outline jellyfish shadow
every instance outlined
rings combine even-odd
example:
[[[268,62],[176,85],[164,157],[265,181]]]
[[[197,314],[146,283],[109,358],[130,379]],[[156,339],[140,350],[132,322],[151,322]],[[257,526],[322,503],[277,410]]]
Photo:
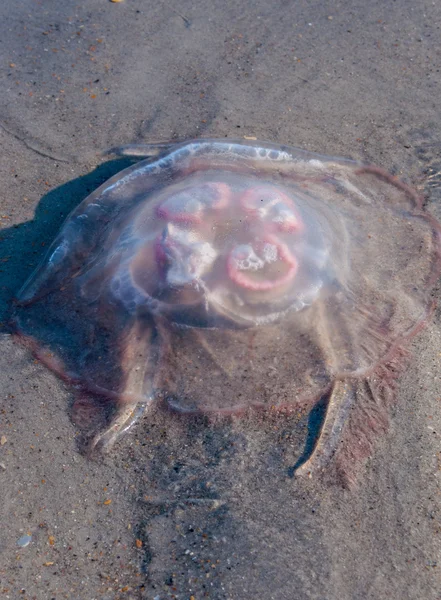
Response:
[[[126,157],[108,161],[96,167],[92,172],[74,179],[51,190],[42,197],[36,208],[34,218],[0,231],[0,333],[15,333],[16,331],[11,319],[14,313],[15,299],[20,289],[43,259],[67,217],[83,200],[115,174],[139,161],[135,158]],[[293,477],[295,472],[312,454],[324,420],[329,398],[325,395],[312,409],[308,417],[306,441],[301,455],[293,466],[288,469],[288,476]],[[104,406],[106,410],[105,420],[109,421],[111,417],[107,401],[97,396],[86,406]],[[88,433],[78,439],[79,446],[87,447]]]
[[[303,465],[311,456],[313,452],[322,429],[329,401],[329,394],[325,394],[314,406],[309,413],[308,418],[306,439],[304,443],[303,450],[296,463],[288,468],[287,473],[290,478],[293,478],[297,469]]]
[[[50,191],[42,197],[36,209],[34,219],[0,230],[0,333],[12,333],[12,328],[10,322],[15,296],[28,278],[42,260],[69,213],[91,193],[103,183],[118,172],[138,161],[128,158],[123,158],[108,161],[98,166],[90,173],[72,180]]]

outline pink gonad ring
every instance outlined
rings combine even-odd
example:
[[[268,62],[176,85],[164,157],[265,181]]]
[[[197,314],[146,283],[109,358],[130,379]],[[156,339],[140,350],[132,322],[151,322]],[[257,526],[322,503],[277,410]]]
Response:
[[[185,188],[167,196],[157,207],[157,216],[173,223],[201,224],[205,211],[219,211],[223,209],[228,205],[231,196],[230,189],[228,186],[220,182],[212,183],[208,182],[202,185]]]
[[[268,236],[262,241],[256,240],[251,244],[238,245],[231,250],[227,260],[228,275],[234,284],[251,291],[271,291],[286,285],[292,281],[297,270],[297,262],[285,243],[280,242],[275,236]]]
[[[290,197],[275,186],[257,186],[246,191],[241,198],[241,205],[248,214],[255,217],[266,221],[271,224],[274,231],[286,232],[289,233],[300,230],[302,225],[293,201]]]

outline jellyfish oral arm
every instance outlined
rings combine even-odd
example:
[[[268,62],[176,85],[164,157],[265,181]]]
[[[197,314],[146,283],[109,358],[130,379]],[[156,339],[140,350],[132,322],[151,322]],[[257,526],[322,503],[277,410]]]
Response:
[[[355,400],[355,386],[351,384],[351,380],[337,380],[334,385],[329,395],[326,409],[326,413],[316,442],[312,452],[307,460],[300,465],[295,471],[295,475],[301,477],[312,477],[322,472],[336,453],[341,442],[343,429],[349,412]]]
[[[89,453],[94,453],[102,449],[109,449],[122,434],[132,427],[154,401],[153,384],[157,358],[153,349],[152,338],[155,334],[155,326],[151,319],[145,322],[136,321],[126,334],[121,342],[122,346],[122,360],[121,365],[124,376],[123,390],[116,403],[115,414],[110,425],[95,435],[91,440],[89,447]]]

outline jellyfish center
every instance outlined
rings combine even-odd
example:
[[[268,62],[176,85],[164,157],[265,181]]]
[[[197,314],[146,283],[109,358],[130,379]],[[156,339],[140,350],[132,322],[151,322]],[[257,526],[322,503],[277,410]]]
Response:
[[[129,294],[131,306],[154,300],[160,311],[172,314],[175,321],[188,322],[188,314],[197,315],[201,326],[207,326],[221,316],[239,323],[251,325],[273,320],[291,308],[299,309],[309,303],[319,287],[311,282],[311,266],[318,270],[317,255],[323,260],[322,248],[314,258],[307,222],[293,192],[287,188],[234,174],[213,171],[187,177],[178,183],[166,187],[142,206],[133,225],[133,252],[124,263],[125,281],[134,288]]]

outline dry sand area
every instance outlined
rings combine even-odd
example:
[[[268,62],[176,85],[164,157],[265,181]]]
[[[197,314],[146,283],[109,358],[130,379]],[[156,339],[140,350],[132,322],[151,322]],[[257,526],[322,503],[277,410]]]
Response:
[[[389,433],[378,441],[374,454],[361,469],[357,487],[349,491],[331,483],[292,479],[290,469],[302,451],[307,423],[295,424],[289,416],[209,425],[202,420],[189,423],[158,411],[146,417],[103,459],[91,462],[78,451],[77,432],[69,417],[72,391],[11,338],[7,323],[12,297],[38,262],[69,211],[108,177],[124,167],[127,161],[100,159],[100,150],[127,143],[201,137],[255,137],[330,155],[347,156],[381,165],[426,193],[428,210],[441,219],[441,3],[429,0],[351,0],[197,1],[17,0],[0,4],[1,37],[0,138],[1,149],[0,242],[0,597],[7,599],[63,600],[121,599],[238,600],[439,600],[441,596],[441,313],[438,307],[432,321],[412,342],[413,359],[403,375]]]

